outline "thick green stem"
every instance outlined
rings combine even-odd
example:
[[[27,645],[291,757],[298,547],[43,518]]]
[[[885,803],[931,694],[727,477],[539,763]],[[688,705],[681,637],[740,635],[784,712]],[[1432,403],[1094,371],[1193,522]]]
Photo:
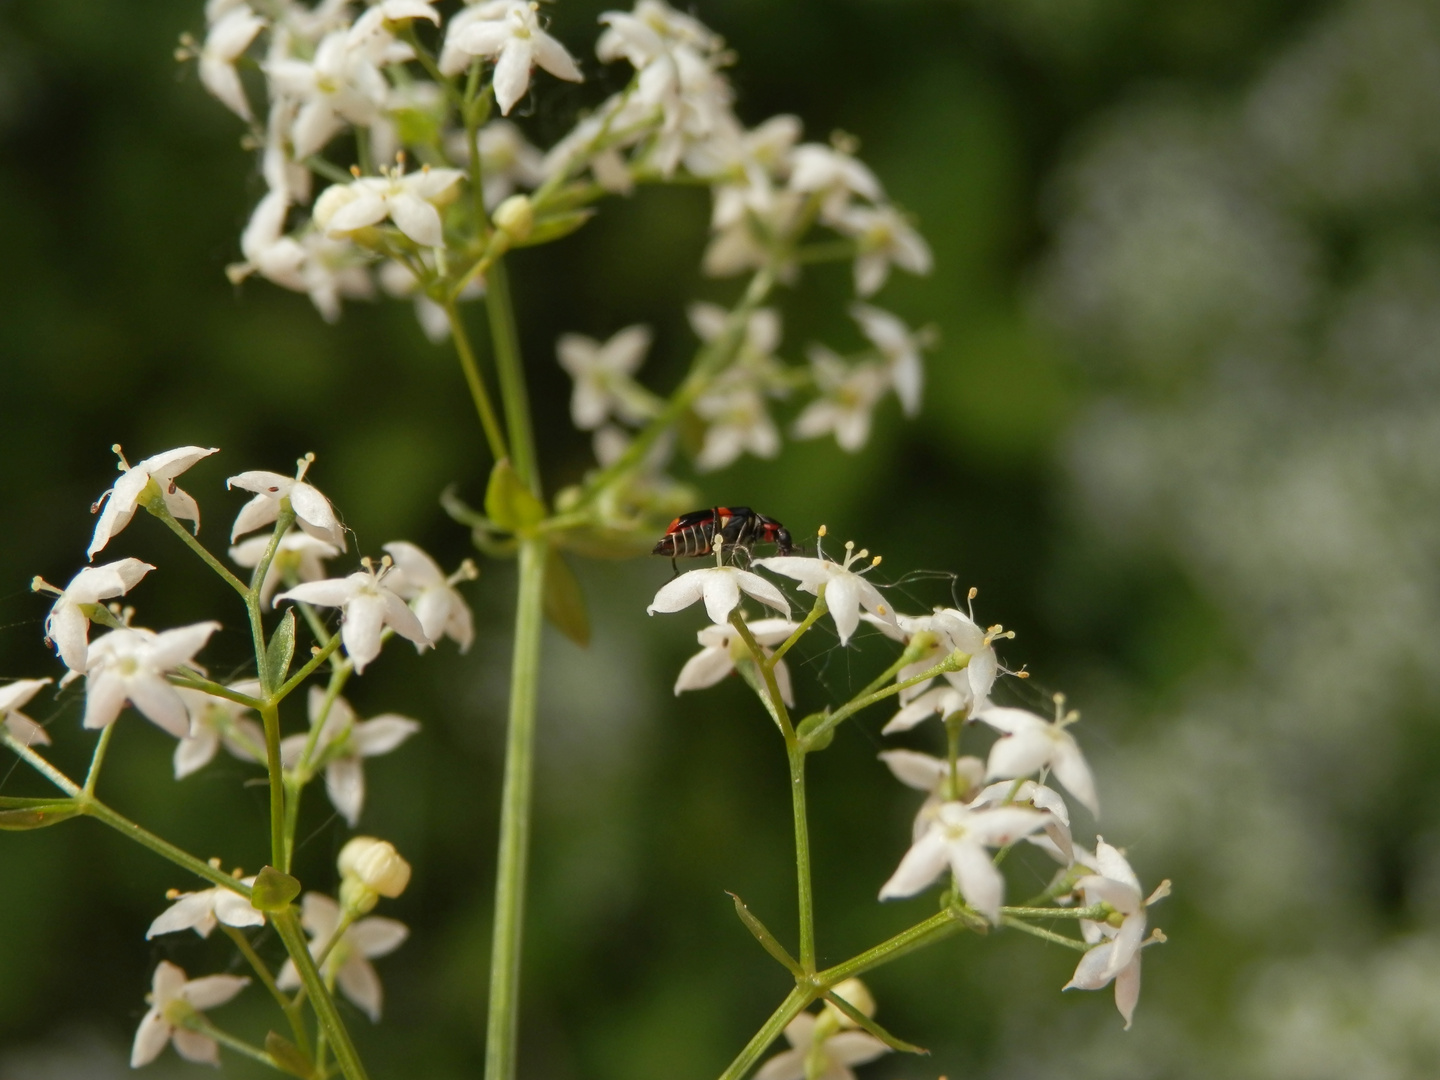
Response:
[[[787,746],[789,762],[796,847],[797,889],[800,947],[800,964],[806,975],[815,973],[815,950],[812,878],[805,782],[805,751],[792,739]]]
[[[271,919],[297,969],[303,986],[309,997],[323,1036],[332,1048],[337,1062],[347,1080],[367,1080],[367,1075],[335,1005],[334,1000],[313,959],[293,907],[271,913]]]
[[[537,683],[539,674],[544,576],[548,543],[542,537],[522,540],[519,551],[519,582],[501,818],[492,950],[485,1080],[513,1080],[516,1069],[520,967],[532,792]]]
[[[277,705],[270,705],[260,710],[265,736],[266,761],[269,789],[270,827],[272,853],[271,865],[285,873],[289,873],[290,855],[286,842],[284,774],[280,750],[279,710]]]
[[[737,1057],[721,1075],[720,1080],[741,1080],[770,1045],[777,1039],[792,1020],[819,996],[820,991],[811,986],[797,985],[789,994],[766,1022],[751,1039]]]
[[[519,479],[538,497],[541,493],[534,439],[520,349],[508,281],[508,272],[503,260],[497,259],[488,271],[486,283],[486,305],[506,425],[510,434],[510,459]]]

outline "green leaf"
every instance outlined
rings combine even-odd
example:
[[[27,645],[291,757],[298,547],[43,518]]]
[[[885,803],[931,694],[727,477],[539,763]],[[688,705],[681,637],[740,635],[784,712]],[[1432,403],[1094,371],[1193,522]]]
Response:
[[[251,904],[257,910],[269,912],[282,911],[298,896],[301,890],[301,884],[296,878],[267,865],[258,873],[252,889]]]
[[[832,991],[827,991],[824,995],[825,1000],[833,1005],[852,1021],[895,1051],[923,1055],[929,1055],[928,1049],[900,1040]]]
[[[506,531],[523,534],[531,531],[547,516],[544,504],[522,483],[507,458],[503,458],[496,463],[490,477],[485,498],[485,513],[495,524]]]
[[[527,247],[554,241],[566,236],[582,227],[596,212],[592,209],[584,209],[551,215],[536,220],[526,239],[513,245],[517,247]]]
[[[568,562],[558,550],[552,547],[548,552],[545,574],[543,605],[546,618],[565,636],[582,647],[588,646],[590,639],[590,627],[586,603],[580,584]]]
[[[314,1073],[313,1063],[291,1041],[272,1030],[268,1032],[265,1041],[265,1049],[279,1069],[303,1080],[312,1080]]]
[[[278,687],[284,682],[293,657],[295,646],[295,616],[293,606],[286,613],[267,645],[265,661],[268,672],[270,688]]]
[[[0,830],[11,831],[21,831],[41,828],[60,823],[82,813],[79,804],[73,799],[0,797]]]
[[[803,972],[799,964],[778,941],[774,936],[748,908],[737,894],[727,892],[734,903],[737,914],[747,928],[767,952],[798,978]]]

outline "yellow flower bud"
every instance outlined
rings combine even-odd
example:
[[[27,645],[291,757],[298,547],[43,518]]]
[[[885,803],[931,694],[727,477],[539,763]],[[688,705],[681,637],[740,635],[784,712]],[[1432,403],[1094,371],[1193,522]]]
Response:
[[[338,859],[339,870],[347,885],[353,881],[366,892],[389,898],[398,897],[407,887],[411,874],[411,866],[389,842],[364,836],[352,838],[342,849]]]

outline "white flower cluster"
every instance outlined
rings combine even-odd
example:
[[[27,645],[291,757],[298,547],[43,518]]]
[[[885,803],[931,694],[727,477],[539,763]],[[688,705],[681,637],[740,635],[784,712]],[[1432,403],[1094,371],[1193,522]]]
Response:
[[[802,591],[822,596],[842,647],[849,642],[863,620],[906,646],[931,644],[895,673],[900,707],[884,727],[885,735],[908,731],[932,715],[940,717],[953,738],[949,759],[909,750],[891,750],[879,755],[899,781],[928,795],[915,820],[911,846],[879,894],[881,900],[914,896],[945,875],[965,904],[994,925],[1003,923],[1005,882],[993,853],[1024,840],[1049,854],[1061,866],[1046,901],[1104,907],[1104,919],[1080,919],[1086,951],[1066,988],[1100,989],[1114,982],[1117,1006],[1129,1028],[1140,990],[1140,948],[1166,939],[1158,929],[1146,939],[1146,908],[1170,893],[1168,880],[1146,897],[1122,852],[1098,837],[1094,853],[1072,840],[1070,811],[1061,792],[1045,785],[1050,776],[1097,819],[1099,807],[1093,774],[1069,729],[1079,718],[1057,694],[1053,722],[1022,709],[994,704],[990,697],[1002,669],[993,642],[1012,635],[999,626],[982,629],[968,612],[943,607],[921,617],[896,613],[866,574],[882,561],[848,542],[844,561],[794,556],[755,559],[751,565],[797,581]],[[648,612],[675,612],[702,600],[713,624],[697,634],[703,649],[683,665],[674,692],[712,687],[752,655],[732,617],[746,595],[786,615],[743,623],[765,657],[802,628],[790,620],[790,603],[775,585],[751,571],[725,564],[721,553],[715,566],[683,573],[660,588]],[[959,730],[975,720],[999,733],[986,760],[957,754]],[[793,705],[792,681],[782,659],[773,666],[784,704]],[[943,659],[959,654],[968,658],[963,668],[924,679]]]

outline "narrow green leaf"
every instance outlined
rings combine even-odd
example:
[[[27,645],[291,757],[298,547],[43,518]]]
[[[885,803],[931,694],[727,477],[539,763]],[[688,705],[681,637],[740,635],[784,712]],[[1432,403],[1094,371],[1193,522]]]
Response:
[[[452,520],[471,528],[490,528],[492,524],[486,517],[459,497],[453,484],[443,490],[440,497],[441,507]]]
[[[767,952],[798,978],[803,972],[799,964],[778,941],[774,936],[748,908],[737,894],[726,892],[733,900],[738,917]]]
[[[580,584],[568,562],[557,548],[551,547],[547,556],[543,601],[544,613],[548,620],[568,638],[583,647],[589,646],[590,628],[586,603]]]
[[[826,1001],[832,1004],[856,1024],[894,1050],[901,1052],[924,1055],[930,1054],[927,1049],[900,1040],[832,991],[827,991],[824,995]]]
[[[312,1080],[314,1073],[313,1063],[291,1041],[272,1030],[268,1032],[265,1041],[265,1049],[279,1069],[303,1080]]]
[[[11,831],[21,831],[41,828],[56,824],[78,815],[82,811],[74,799],[56,799],[5,797],[0,799],[0,830]]]
[[[269,912],[282,911],[298,896],[301,890],[301,884],[296,878],[267,865],[258,873],[252,889],[251,904],[257,910]]]
[[[514,245],[516,247],[527,247],[550,242],[560,239],[579,229],[595,214],[595,209],[585,209],[548,215],[535,221],[529,233],[524,240]]]
[[[268,670],[270,688],[279,687],[285,680],[293,657],[295,646],[295,617],[293,608],[289,608],[285,614],[266,647],[265,663]]]
[[[486,491],[485,508],[487,516],[499,527],[513,533],[525,533],[530,531],[544,519],[546,513],[544,505],[521,481],[507,458],[502,458],[493,468]]]

